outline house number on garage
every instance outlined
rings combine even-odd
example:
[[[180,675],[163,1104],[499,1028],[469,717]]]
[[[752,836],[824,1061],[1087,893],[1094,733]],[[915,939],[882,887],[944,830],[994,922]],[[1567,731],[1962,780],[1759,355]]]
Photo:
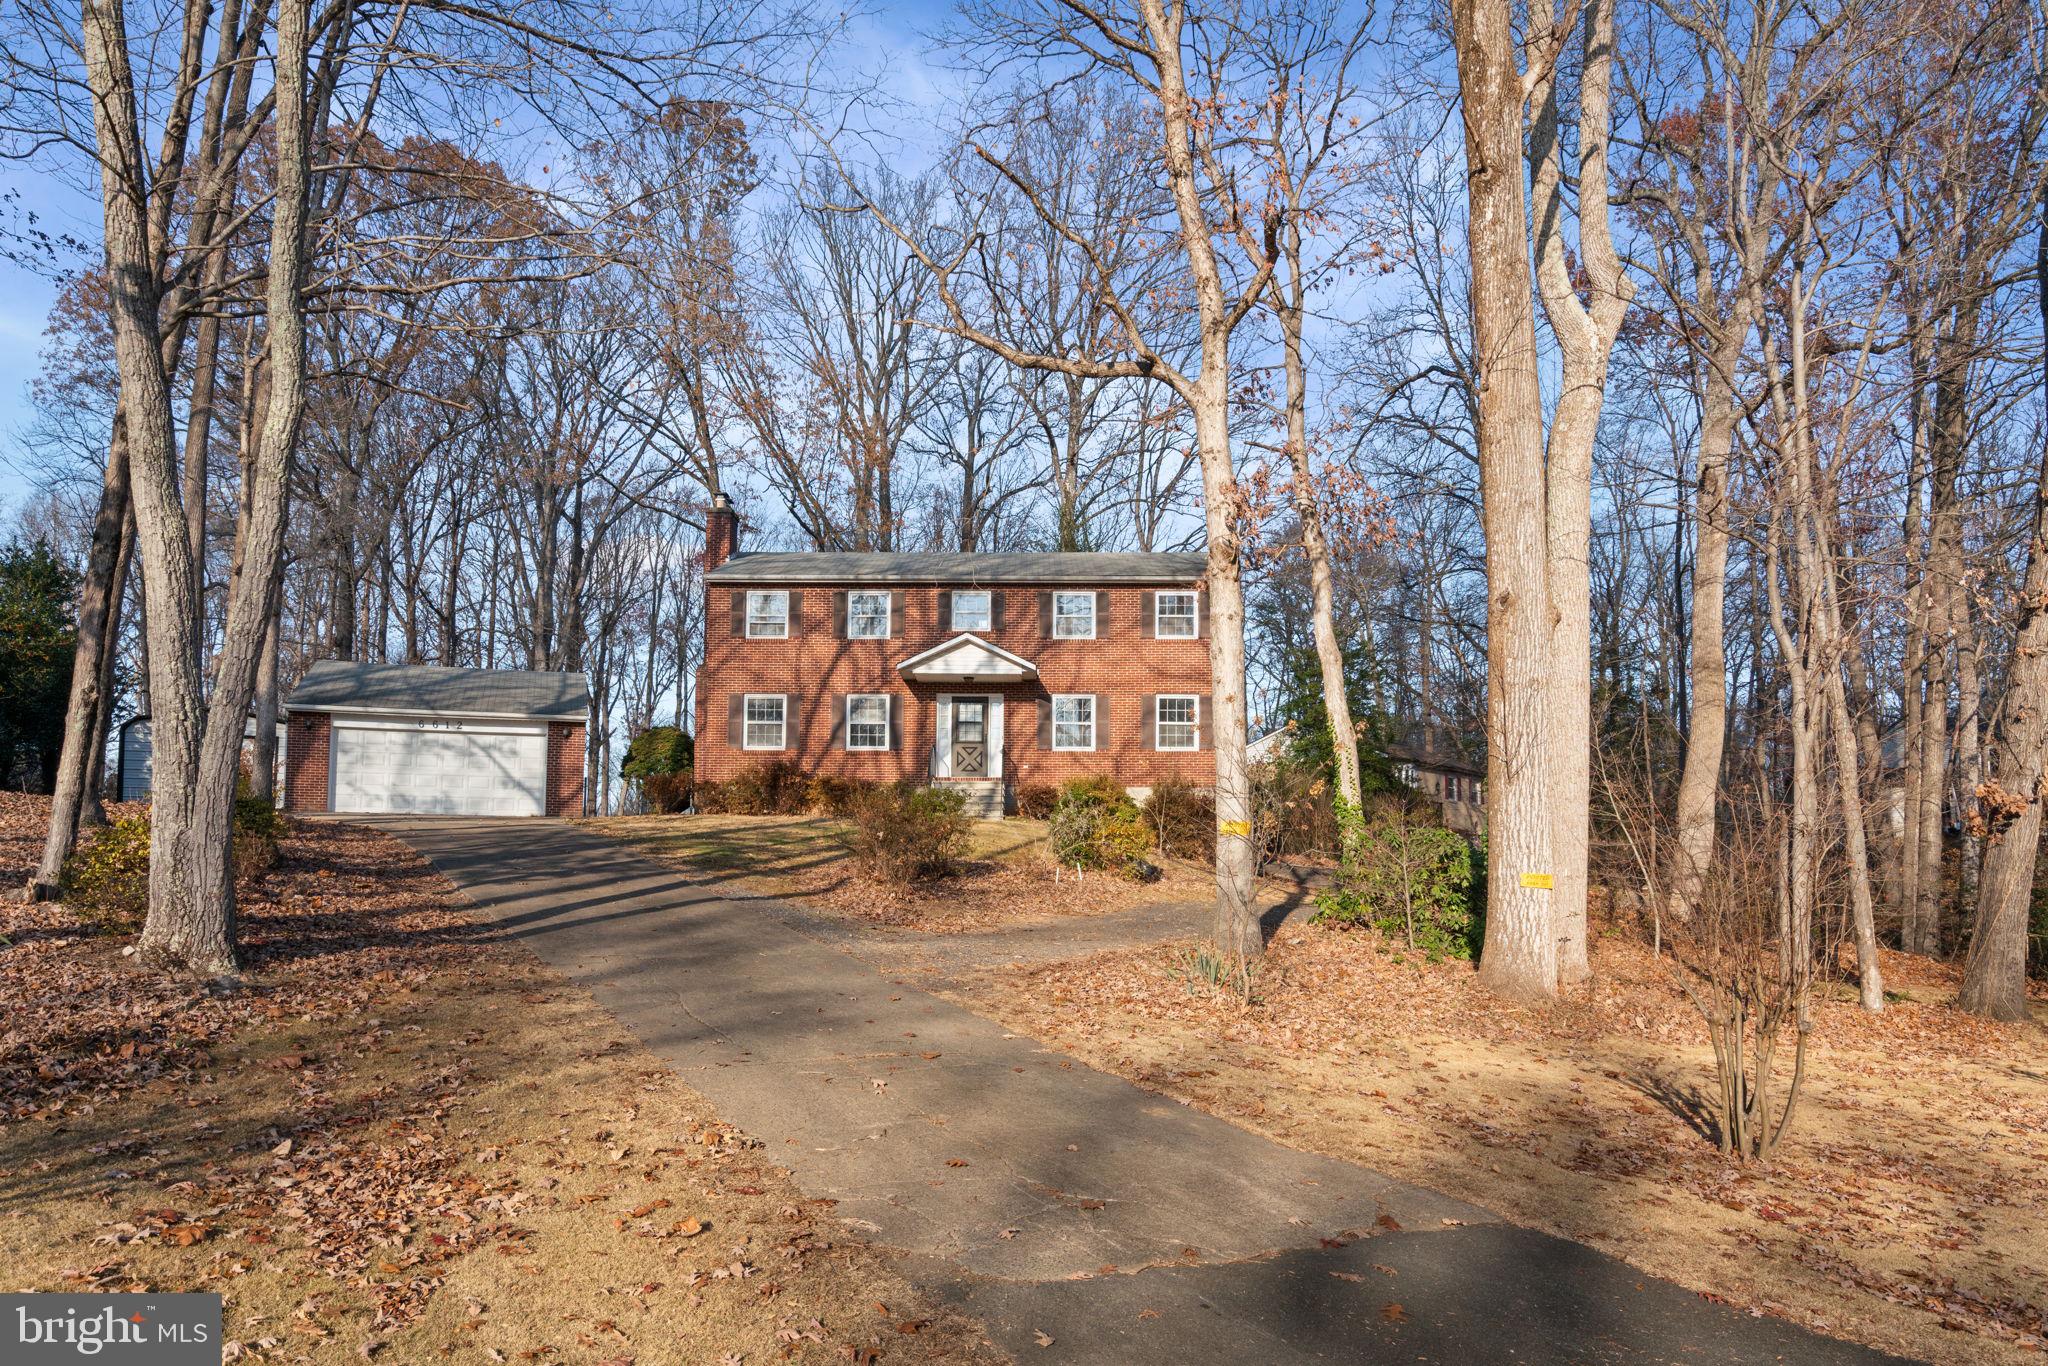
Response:
[[[424,717],[417,720],[417,728],[428,729],[463,730],[463,723],[458,720],[437,719]]]

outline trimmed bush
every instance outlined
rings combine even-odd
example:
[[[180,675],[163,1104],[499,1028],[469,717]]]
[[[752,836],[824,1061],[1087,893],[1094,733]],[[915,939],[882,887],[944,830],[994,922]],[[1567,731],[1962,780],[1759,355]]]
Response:
[[[66,864],[61,883],[63,899],[89,919],[115,931],[138,928],[147,910],[151,826],[147,814],[116,821],[83,842]],[[233,811],[231,862],[237,885],[248,885],[261,878],[276,862],[278,840],[286,829],[282,815],[264,798],[238,794]]]
[[[807,791],[807,803],[810,810],[832,817],[844,819],[857,815],[863,803],[876,790],[877,784],[867,780],[839,778],[821,775],[810,780]]]
[[[1483,858],[1471,844],[1402,800],[1377,800],[1367,813],[1338,812],[1341,819],[1352,825],[1336,887],[1317,896],[1317,922],[1370,926],[1431,960],[1476,958],[1483,940]]]
[[[1050,816],[1058,795],[1058,789],[1049,784],[1023,784],[1016,789],[1016,802],[1018,815],[1025,818],[1043,820]]]
[[[111,929],[132,929],[140,923],[148,907],[149,824],[147,816],[134,816],[114,822],[81,843],[65,865],[61,885],[62,899],[86,917]]]
[[[967,849],[969,823],[964,814],[964,796],[958,792],[907,782],[873,786],[859,793],[846,842],[855,859],[874,876],[895,885],[906,886],[943,877],[952,872]]]
[[[1114,779],[1098,776],[1069,781],[1060,788],[1049,816],[1048,846],[1054,860],[1062,866],[1113,871],[1132,878],[1154,877],[1157,871],[1146,857],[1153,845],[1152,833],[1137,805]]]
[[[696,789],[699,809],[708,812],[744,815],[802,815],[810,811],[810,778],[789,761],[775,761],[745,770],[726,782],[699,784]]]
[[[1157,847],[1161,855],[1207,861],[1213,860],[1215,845],[1215,805],[1210,794],[1179,778],[1167,778],[1156,784],[1144,805],[1145,816],[1152,829]]]

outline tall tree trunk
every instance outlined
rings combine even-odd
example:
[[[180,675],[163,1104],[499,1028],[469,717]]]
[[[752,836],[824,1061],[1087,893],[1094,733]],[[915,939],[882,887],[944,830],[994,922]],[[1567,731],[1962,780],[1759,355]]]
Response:
[[[1995,1019],[2024,1021],[2029,1015],[2026,993],[2027,922],[2039,853],[2044,801],[2048,801],[2048,441],[2044,443],[2035,489],[2028,559],[2002,717],[1994,744],[1989,807],[1994,808],[1982,859],[1971,936],[1966,955],[1959,1004],[1963,1009]],[[2043,324],[2048,326],[2048,213],[2044,213],[2035,266]]]
[[[1718,802],[1727,724],[1726,583],[1729,536],[1727,501],[1728,470],[1736,417],[1734,370],[1750,331],[1746,311],[1739,308],[1705,366],[1697,446],[1698,482],[1694,502],[1695,551],[1691,579],[1689,687],[1690,711],[1676,807],[1675,844],[1667,874],[1670,913],[1679,920],[1688,919],[1696,906],[1716,845]]]
[[[1546,573],[1552,619],[1550,676],[1545,699],[1549,745],[1547,781],[1553,813],[1553,907],[1560,983],[1573,984],[1589,978],[1587,915],[1591,793],[1592,646],[1590,589],[1591,491],[1593,461],[1611,352],[1635,288],[1612,245],[1608,209],[1610,110],[1614,18],[1612,0],[1588,0],[1582,15],[1582,67],[1579,80],[1577,209],[1578,249],[1589,298],[1582,303],[1566,245],[1563,132],[1556,70],[1562,62],[1545,62],[1550,74],[1538,83],[1539,105],[1531,132],[1536,278],[1544,309],[1562,356],[1562,387],[1546,443]],[[1539,31],[1554,25],[1552,0],[1534,0],[1531,29]]]
[[[280,623],[281,611],[273,611],[267,626],[262,654],[258,662],[253,709],[254,734],[251,743],[252,795],[275,804],[280,691],[279,686]]]
[[[194,904],[186,874],[198,861],[193,820],[203,717],[197,658],[197,623],[186,605],[196,600],[194,568],[178,496],[176,431],[167,369],[161,348],[161,284],[152,253],[134,82],[129,62],[125,17],[119,0],[84,0],[82,38],[101,169],[104,242],[113,329],[146,598],[152,722],[153,804],[149,904],[144,943],[151,958],[205,973],[233,971],[234,958],[225,923],[214,910]]]
[[[311,164],[308,91],[309,0],[278,0],[275,63],[277,172],[274,186],[265,309],[264,395],[258,448],[246,475],[247,530],[239,546],[240,571],[231,576],[213,694],[207,709],[200,753],[200,794],[192,809],[198,859],[189,872],[191,898],[223,931],[232,966],[235,902],[231,850],[233,800],[245,727],[278,606],[290,460],[297,441],[305,394],[304,278],[306,273]],[[151,947],[151,926],[146,923],[142,945]]]
[[[1323,690],[1323,704],[1333,743],[1338,797],[1355,812],[1363,805],[1357,734],[1348,693],[1343,651],[1335,625],[1335,590],[1329,550],[1310,461],[1307,430],[1307,374],[1303,351],[1305,288],[1299,214],[1290,215],[1285,231],[1285,253],[1290,265],[1288,280],[1273,285],[1283,342],[1288,452],[1293,478],[1293,501],[1311,579],[1313,630]]]
[[[1464,120],[1474,357],[1479,376],[1478,438],[1488,591],[1488,908],[1480,974],[1487,987],[1510,998],[1543,999],[1555,996],[1558,984],[1557,917],[1553,914],[1554,826],[1548,786],[1552,612],[1548,594],[1544,448],[1523,174],[1523,87],[1515,59],[1519,44],[1509,0],[1450,0]]]
[[[118,620],[122,551],[130,510],[130,485],[125,418],[117,410],[80,593],[76,650],[48,830],[40,864],[27,889],[31,900],[56,898],[64,865],[73,851],[90,790],[95,740],[103,740],[102,718],[108,702],[105,692],[109,661],[109,622]]]
[[[1209,604],[1210,699],[1215,766],[1217,901],[1214,940],[1219,950],[1244,961],[1263,955],[1263,934],[1253,898],[1252,804],[1248,763],[1244,615],[1237,519],[1242,496],[1235,477],[1229,427],[1231,319],[1207,210],[1197,183],[1194,146],[1198,121],[1182,65],[1184,12],[1159,0],[1137,0],[1156,57],[1167,185],[1175,207],[1197,307],[1201,365],[1190,395],[1203,480]]]

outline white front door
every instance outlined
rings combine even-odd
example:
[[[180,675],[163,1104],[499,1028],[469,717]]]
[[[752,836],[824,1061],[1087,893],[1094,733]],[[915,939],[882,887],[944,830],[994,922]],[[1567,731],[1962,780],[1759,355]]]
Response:
[[[337,812],[377,812],[444,815],[539,816],[546,812],[547,737],[544,723],[531,726],[494,726],[487,729],[454,728],[462,723],[388,721],[351,723],[336,716],[332,739],[330,809]]]

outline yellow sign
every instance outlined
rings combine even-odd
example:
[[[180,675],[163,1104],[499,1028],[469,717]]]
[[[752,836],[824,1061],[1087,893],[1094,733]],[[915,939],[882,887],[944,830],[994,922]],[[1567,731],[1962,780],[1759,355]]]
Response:
[[[1228,836],[1249,837],[1251,833],[1251,825],[1249,821],[1237,820],[1233,821],[1219,821],[1217,829],[1220,836]]]
[[[1549,873],[1531,873],[1525,872],[1520,875],[1520,885],[1524,888],[1550,890],[1554,889],[1554,876]]]

